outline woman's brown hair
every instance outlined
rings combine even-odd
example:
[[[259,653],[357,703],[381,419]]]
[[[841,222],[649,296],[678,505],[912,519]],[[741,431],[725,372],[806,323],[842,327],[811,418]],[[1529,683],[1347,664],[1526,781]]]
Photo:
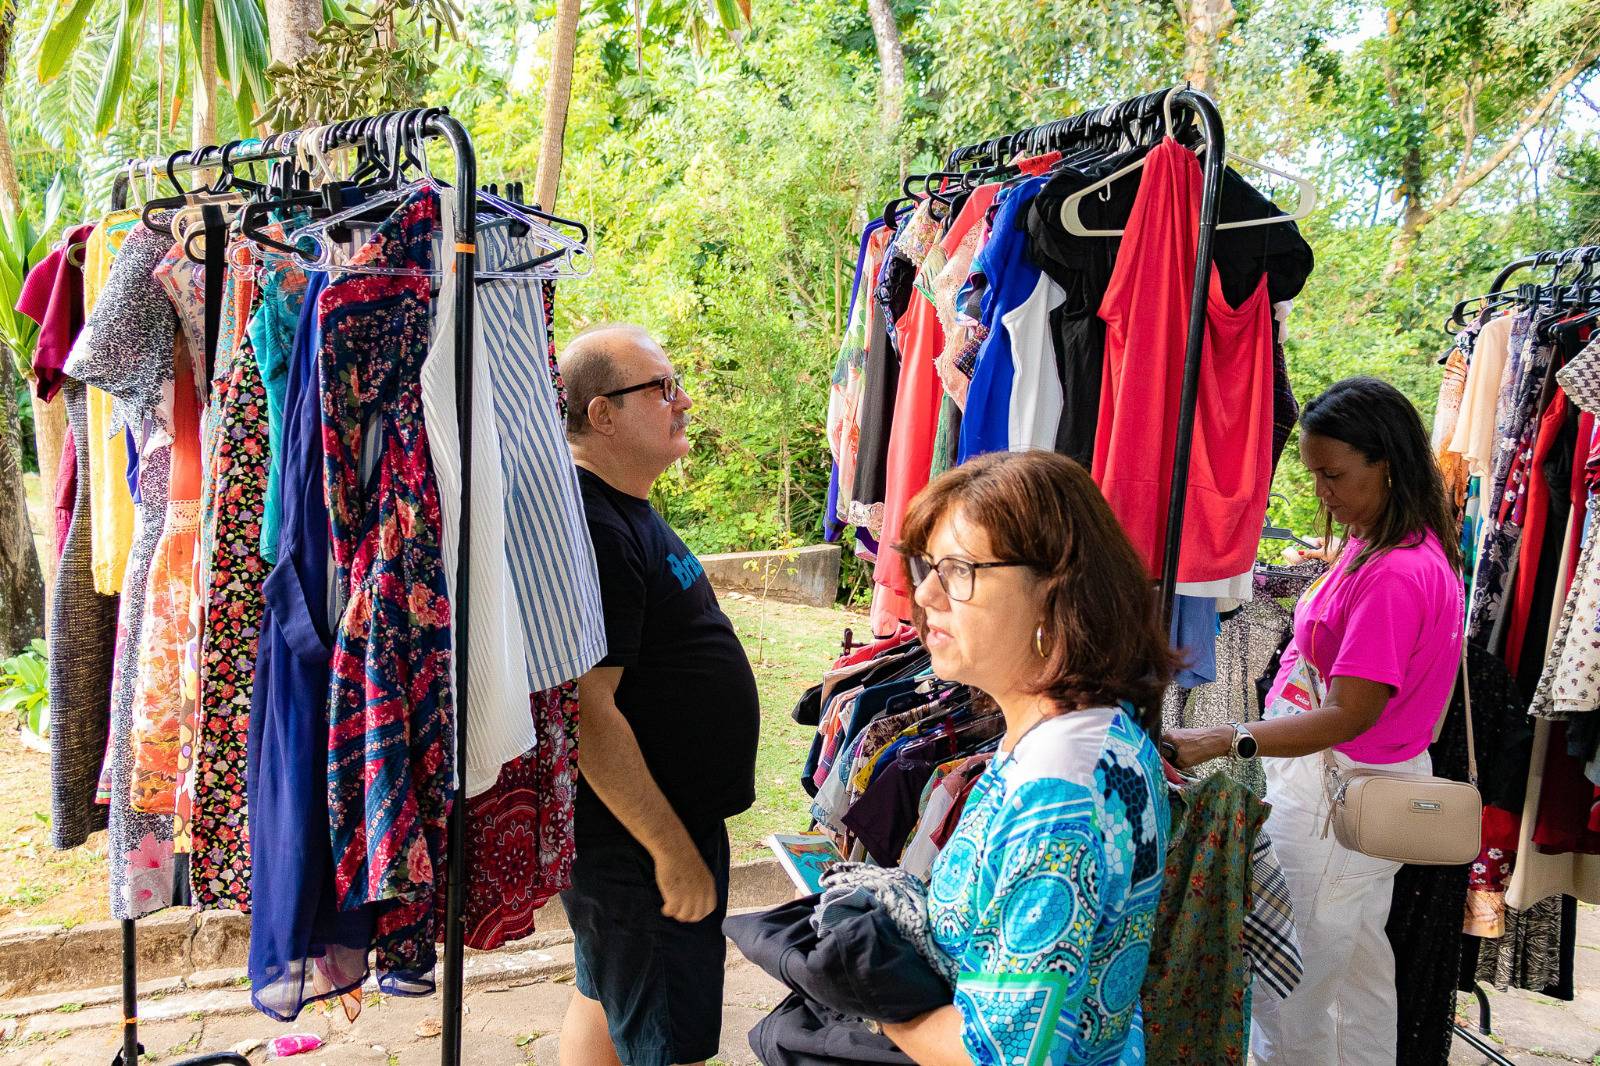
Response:
[[[911,503],[898,544],[903,560],[926,553],[933,531],[942,519],[957,512],[987,534],[996,561],[1028,563],[1045,585],[1044,626],[1046,653],[1036,693],[1049,696],[1065,711],[1126,701],[1144,710],[1158,705],[1178,661],[1161,626],[1156,598],[1146,569],[1089,474],[1073,460],[1049,451],[986,454],[949,470],[927,485]],[[921,633],[927,629],[922,610],[913,605],[913,619]]]

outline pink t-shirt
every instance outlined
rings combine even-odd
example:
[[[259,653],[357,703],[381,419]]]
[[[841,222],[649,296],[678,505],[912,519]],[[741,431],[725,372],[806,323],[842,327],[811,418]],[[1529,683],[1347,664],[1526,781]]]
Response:
[[[1363,545],[1355,538],[1326,577],[1303,596],[1295,611],[1294,637],[1267,698],[1269,707],[1305,653],[1327,684],[1337,677],[1353,677],[1388,685],[1395,691],[1372,729],[1335,749],[1358,762],[1387,765],[1409,759],[1427,750],[1437,721],[1451,695],[1460,660],[1465,605],[1461,582],[1431,531],[1420,544],[1395,548],[1368,560],[1357,572],[1346,572]]]

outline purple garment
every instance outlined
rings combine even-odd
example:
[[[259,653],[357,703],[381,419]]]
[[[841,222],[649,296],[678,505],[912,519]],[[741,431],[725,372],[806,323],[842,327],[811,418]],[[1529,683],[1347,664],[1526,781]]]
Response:
[[[919,753],[898,752],[892,759],[886,754],[869,786],[843,816],[842,822],[865,846],[874,861],[883,866],[896,865],[909,837],[916,830],[919,814],[918,805],[922,792],[940,763],[952,757],[950,747],[939,745],[932,751],[925,748]]]
[[[288,369],[283,426],[279,559],[263,585],[265,603],[250,721],[248,779],[252,849],[274,860],[256,865],[251,884],[252,917],[247,968],[255,1007],[279,1021],[292,1021],[306,1004],[360,987],[367,974],[366,958],[374,927],[373,906],[340,912],[334,884],[326,782],[329,670],[333,637],[328,616],[329,518],[324,495],[316,306],[327,275],[311,274]],[[313,991],[313,968],[320,970],[331,988]]]
[[[137,505],[142,504],[139,488],[139,453],[132,428],[128,427],[124,429],[124,439],[127,456],[126,479],[133,503]]]
[[[832,543],[838,540],[843,531],[844,527],[837,517],[837,507],[839,491],[839,469],[836,461],[831,466],[828,492],[826,501],[823,528],[825,542]]]

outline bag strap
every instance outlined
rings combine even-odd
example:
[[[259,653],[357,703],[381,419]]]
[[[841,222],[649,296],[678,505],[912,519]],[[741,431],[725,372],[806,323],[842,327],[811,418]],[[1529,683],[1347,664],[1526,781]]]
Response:
[[[1478,784],[1478,769],[1475,748],[1475,741],[1467,663],[1467,638],[1463,635],[1461,647],[1460,681],[1462,690],[1465,718],[1469,782],[1476,788]]]

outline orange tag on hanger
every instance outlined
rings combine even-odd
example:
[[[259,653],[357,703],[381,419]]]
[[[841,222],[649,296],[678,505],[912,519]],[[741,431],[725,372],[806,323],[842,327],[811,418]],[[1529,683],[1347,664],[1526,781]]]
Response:
[[[457,242],[454,247],[457,254],[476,254],[476,247],[475,243],[467,243]]]

